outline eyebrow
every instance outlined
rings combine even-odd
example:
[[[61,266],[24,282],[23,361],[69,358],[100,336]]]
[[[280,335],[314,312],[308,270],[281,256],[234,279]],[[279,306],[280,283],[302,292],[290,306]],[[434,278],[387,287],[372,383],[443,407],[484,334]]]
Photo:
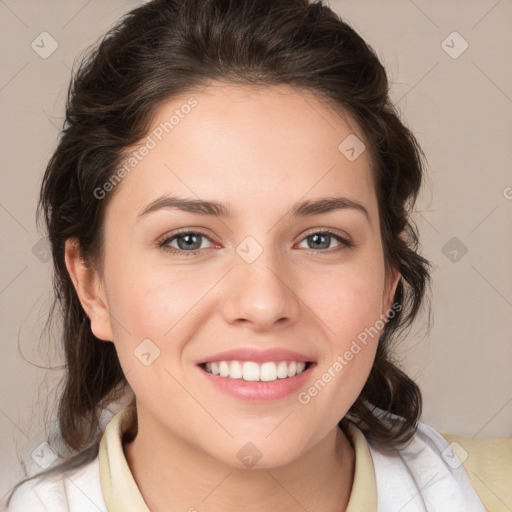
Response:
[[[175,209],[194,214],[225,218],[231,218],[236,216],[235,212],[230,206],[217,201],[212,201],[196,199],[187,199],[169,195],[165,195],[158,198],[143,208],[137,216],[137,221],[151,213],[163,209]],[[368,222],[371,224],[371,220],[367,209],[359,202],[342,197],[326,197],[313,200],[307,200],[295,203],[287,214],[292,217],[303,217],[321,214],[339,210],[350,209],[363,213]]]

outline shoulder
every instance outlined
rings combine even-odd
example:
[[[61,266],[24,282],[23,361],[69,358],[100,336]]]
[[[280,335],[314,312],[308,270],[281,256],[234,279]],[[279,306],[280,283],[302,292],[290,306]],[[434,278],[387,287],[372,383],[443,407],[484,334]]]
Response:
[[[9,505],[4,512],[107,512],[101,488],[99,470],[99,459],[97,457],[80,468],[54,475],[42,475],[25,482],[16,489],[12,495]]]
[[[512,470],[512,437],[504,438],[479,438],[443,433],[444,437],[466,470],[476,491],[489,511],[503,511],[512,509]]]
[[[470,512],[485,512],[487,506],[477,492],[462,463],[455,451],[441,433],[426,423],[419,422],[417,430],[411,439],[398,447],[388,447],[378,443],[368,442],[374,465],[379,508],[383,510],[398,510],[407,504],[408,510],[424,510],[425,505],[430,510],[446,510]]]

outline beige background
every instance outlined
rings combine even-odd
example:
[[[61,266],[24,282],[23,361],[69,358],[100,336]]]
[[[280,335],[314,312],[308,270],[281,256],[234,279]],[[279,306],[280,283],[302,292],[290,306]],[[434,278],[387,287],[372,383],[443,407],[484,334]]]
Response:
[[[433,328],[427,336],[422,319],[415,324],[401,354],[405,368],[421,385],[425,398],[423,419],[442,431],[475,436],[512,436],[512,172],[512,67],[512,3],[507,0],[440,1],[412,0],[383,1],[369,0],[333,1],[329,3],[375,48],[390,74],[392,96],[410,127],[414,130],[429,159],[429,180],[419,202],[417,216],[424,255],[435,264],[433,295]],[[22,475],[17,455],[25,459],[29,473],[39,469],[30,454],[46,439],[42,423],[45,417],[46,393],[54,393],[61,371],[43,369],[50,364],[57,366],[62,362],[58,349],[36,348],[52,292],[45,244],[35,227],[35,207],[42,173],[55,145],[73,60],[83,48],[94,42],[120,15],[138,3],[126,0],[46,0],[0,0],[0,48],[1,158],[0,219],[2,238],[0,285],[2,355],[1,359],[0,440],[3,455],[0,467],[0,497]],[[30,45],[44,31],[57,41],[58,48],[44,59]],[[50,409],[47,426],[53,426]],[[52,48],[46,38],[45,52]],[[468,48],[458,56],[467,41]]]

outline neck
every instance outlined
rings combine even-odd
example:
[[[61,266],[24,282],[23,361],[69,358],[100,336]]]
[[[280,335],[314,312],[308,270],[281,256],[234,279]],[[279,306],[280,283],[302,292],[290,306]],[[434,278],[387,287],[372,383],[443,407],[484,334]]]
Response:
[[[139,417],[138,433],[134,440],[124,445],[125,455],[131,471],[144,500],[152,512],[166,512],[170,510],[196,510],[207,509],[211,512],[227,512],[243,510],[253,512],[268,508],[284,511],[313,510],[320,509],[326,512],[339,512],[345,510],[349,500],[354,475],[355,457],[353,449],[345,433],[337,427],[328,433],[315,447],[288,464],[273,468],[252,468],[242,469],[229,466],[190,445],[178,437],[174,437],[167,432],[156,433],[145,429],[144,421]]]

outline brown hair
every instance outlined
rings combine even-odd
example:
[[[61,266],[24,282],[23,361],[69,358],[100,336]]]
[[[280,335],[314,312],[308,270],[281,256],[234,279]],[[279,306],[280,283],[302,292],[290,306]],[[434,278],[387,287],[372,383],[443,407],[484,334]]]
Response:
[[[41,190],[38,214],[43,214],[53,254],[55,299],[63,318],[62,340],[66,359],[66,373],[58,410],[58,423],[63,442],[73,456],[45,473],[78,467],[97,456],[100,436],[99,417],[102,410],[128,389],[113,343],[106,343],[94,337],[65,265],[64,250],[67,238],[77,238],[85,262],[101,267],[102,227],[104,213],[112,192],[99,201],[93,192],[111,178],[123,160],[125,150],[146,136],[156,109],[175,96],[215,81],[265,86],[283,84],[313,92],[358,123],[372,157],[386,269],[396,268],[401,274],[393,302],[400,306],[387,323],[379,342],[375,362],[363,390],[339,426],[353,420],[368,438],[393,445],[407,441],[414,434],[421,412],[421,390],[392,360],[390,346],[404,329],[410,326],[424,301],[429,283],[429,262],[419,255],[417,230],[410,218],[423,178],[423,154],[412,132],[402,123],[388,96],[388,81],[384,67],[368,44],[339,16],[320,1],[294,0],[152,0],[126,14],[83,58],[70,83],[64,125],[58,145],[47,167]],[[375,406],[402,419],[389,418],[392,426],[372,412]]]

